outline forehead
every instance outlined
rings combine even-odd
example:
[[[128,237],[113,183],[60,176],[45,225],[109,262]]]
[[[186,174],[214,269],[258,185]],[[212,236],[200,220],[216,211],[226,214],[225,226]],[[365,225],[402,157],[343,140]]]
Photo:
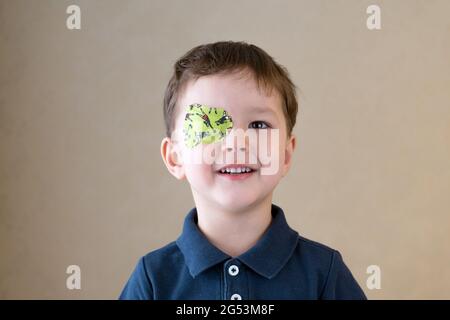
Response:
[[[190,103],[198,103],[205,104],[212,107],[220,107],[235,115],[242,112],[249,111],[253,108],[269,108],[277,114],[282,114],[281,103],[281,97],[277,90],[272,90],[269,92],[262,87],[259,87],[254,77],[250,72],[239,72],[219,74],[203,76],[196,80],[192,80],[187,83],[182,93],[179,103],[179,110],[184,110]]]

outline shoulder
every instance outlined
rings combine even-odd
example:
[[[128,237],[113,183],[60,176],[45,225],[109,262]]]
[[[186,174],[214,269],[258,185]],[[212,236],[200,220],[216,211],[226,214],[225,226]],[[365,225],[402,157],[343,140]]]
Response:
[[[332,262],[335,257],[341,255],[338,251],[328,246],[323,244],[306,238],[299,235],[298,238],[298,242],[296,250],[296,253],[306,260],[329,269]]]
[[[162,247],[152,251],[140,257],[134,269],[119,298],[120,299],[134,299],[144,300],[153,299],[154,285],[156,279],[156,275],[160,275],[171,274],[164,271],[175,271],[175,268],[181,264],[175,262],[180,259],[180,253],[174,241]]]
[[[316,274],[323,284],[320,295],[321,299],[366,299],[365,295],[350,271],[346,265],[340,252],[323,244],[299,236],[297,249],[297,253],[310,274]]]
[[[154,267],[163,266],[167,267],[169,265],[173,265],[173,263],[180,262],[183,258],[183,256],[177,245],[175,241],[173,241],[164,246],[149,252],[141,258],[144,264],[148,266]]]
[[[339,251],[321,243],[299,236],[299,243],[297,247],[297,252],[301,254],[302,258],[313,263],[317,267],[321,267],[329,272],[334,268],[347,268],[344,262],[344,259]]]
[[[339,251],[319,242],[308,239],[299,235],[298,238],[298,242],[294,254],[294,260],[307,270],[308,274],[315,275],[321,279],[327,279],[332,270],[337,268],[340,269],[345,265],[341,254]]]
[[[181,252],[177,245],[175,241],[173,241],[157,249],[151,251],[142,256],[142,260],[146,263],[153,263],[151,264],[157,263],[161,261],[168,262],[166,261],[176,259],[180,257],[181,257]]]

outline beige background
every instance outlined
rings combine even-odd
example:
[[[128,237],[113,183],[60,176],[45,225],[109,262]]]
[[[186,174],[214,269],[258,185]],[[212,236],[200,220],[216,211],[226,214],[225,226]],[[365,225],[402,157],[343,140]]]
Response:
[[[295,131],[299,142],[292,171],[277,189],[274,201],[284,208],[290,225],[304,236],[338,249],[368,296],[373,299],[450,298],[450,196],[450,1],[359,1],[121,1],[117,0],[85,1],[24,1],[0,0],[0,298],[116,299],[139,257],[175,239],[180,232],[185,214],[193,205],[188,184],[180,183],[167,173],[159,154],[160,141],[163,136],[162,97],[175,60],[194,45],[221,40],[244,40],[260,46],[289,69],[295,83],[301,88],[299,117]],[[366,27],[366,7],[373,3],[380,4],[382,11],[382,31],[369,31]],[[82,30],[72,32],[65,27],[66,9],[71,4],[81,5]],[[82,290],[66,290],[66,266],[78,264],[82,271]],[[382,273],[382,289],[373,291],[366,288],[366,267],[372,264],[380,265]]]

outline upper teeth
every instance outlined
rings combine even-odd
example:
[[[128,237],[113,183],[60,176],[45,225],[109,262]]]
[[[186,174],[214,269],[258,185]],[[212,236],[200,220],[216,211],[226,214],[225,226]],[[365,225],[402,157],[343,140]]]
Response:
[[[221,173],[238,173],[249,172],[252,170],[248,167],[239,167],[235,168],[230,168],[220,169]]]

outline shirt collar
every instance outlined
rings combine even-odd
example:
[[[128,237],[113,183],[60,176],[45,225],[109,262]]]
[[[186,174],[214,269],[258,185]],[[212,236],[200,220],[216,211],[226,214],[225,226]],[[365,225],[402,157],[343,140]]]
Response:
[[[284,213],[282,209],[272,203],[272,220],[269,227],[258,242],[254,246],[244,253],[236,258],[245,264],[259,274],[269,279],[274,277],[283,267],[287,262],[292,254],[297,244],[298,238],[298,233],[290,228],[286,221]],[[203,271],[219,263],[231,258],[231,257],[211,244],[197,226],[197,210],[194,208],[190,210],[185,219],[182,233],[176,242],[184,256],[186,264],[192,276],[195,277]]]

